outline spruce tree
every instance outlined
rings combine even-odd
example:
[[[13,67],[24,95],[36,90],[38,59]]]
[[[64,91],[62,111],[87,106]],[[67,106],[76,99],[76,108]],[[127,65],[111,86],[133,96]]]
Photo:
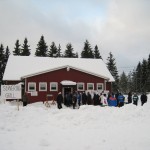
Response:
[[[80,57],[78,56],[78,52],[75,53],[75,58],[76,58]]]
[[[133,83],[133,73],[130,71],[128,74],[127,78],[128,80],[128,85],[127,83],[128,87],[127,85],[127,91],[128,93],[132,91],[133,91],[134,86]]]
[[[122,93],[127,94],[128,90],[127,91],[128,85],[128,79],[124,71],[120,76],[119,84],[119,88]]]
[[[61,50],[61,48],[60,43],[57,49],[57,57],[62,57]]]
[[[116,81],[112,83],[112,89],[115,93],[119,88],[119,77],[116,65],[115,58],[114,58],[112,53],[110,51],[108,58],[107,59],[108,63],[107,61],[107,67],[110,72],[114,78],[115,80]]]
[[[148,74],[147,78],[146,91],[150,91],[150,53],[147,61],[147,70]]]
[[[148,68],[147,62],[144,58],[143,60],[142,65],[142,70],[141,74],[142,72],[141,77],[141,90],[143,91],[147,90],[144,88],[146,88],[146,84],[148,77],[148,71],[147,66]],[[141,91],[140,90],[140,92],[141,92]]]
[[[31,46],[28,45],[28,41],[27,38],[25,38],[24,43],[22,47],[21,56],[29,56],[31,54],[30,51],[29,47]]]
[[[48,56],[51,57],[58,57],[58,53],[57,48],[54,42],[52,42],[52,44],[50,46],[50,50],[48,52]]]
[[[16,40],[15,46],[14,49],[16,50],[13,51],[13,55],[17,56],[21,55],[21,51],[20,47],[19,40]]]
[[[73,52],[74,50],[71,43],[69,43],[66,45],[66,49],[64,53],[64,57],[73,58],[75,58],[75,53]]]
[[[39,42],[38,42],[35,54],[35,56],[39,56],[46,57],[47,56],[48,46],[47,47],[46,43],[44,39],[44,36],[42,35]]]
[[[7,63],[10,53],[9,47],[7,45],[6,50],[4,53],[4,57],[3,68],[4,72],[7,64]]]
[[[99,51],[97,44],[94,49],[94,58],[98,59],[102,59],[102,58]]]
[[[87,39],[84,44],[84,47],[82,52],[81,53],[81,58],[94,58],[94,56],[91,46],[88,41]]]
[[[142,66],[141,62],[139,62],[136,69],[134,76],[135,80],[135,88],[136,90],[134,91],[139,92],[141,91],[141,89],[142,77],[141,79],[142,71]]]
[[[5,67],[4,61],[5,63],[4,49],[4,47],[2,43],[0,46],[0,86],[1,88],[3,76]]]

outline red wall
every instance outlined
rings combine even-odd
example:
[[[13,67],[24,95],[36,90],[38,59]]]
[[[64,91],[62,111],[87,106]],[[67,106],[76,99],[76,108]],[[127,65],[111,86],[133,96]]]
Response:
[[[28,82],[36,82],[36,91],[38,91],[38,96],[29,96],[29,100],[32,102],[43,101],[46,99],[46,95],[49,94],[53,94],[54,96],[55,101],[57,96],[57,95],[59,91],[62,91],[62,85],[60,83],[61,81],[66,80],[70,80],[76,82],[84,82],[85,86],[85,91],[87,88],[87,83],[95,83],[94,86],[95,86],[94,89],[96,89],[96,83],[104,83],[104,79],[102,79],[102,78],[87,74],[73,69],[70,69],[70,71],[67,71],[65,67],[64,69],[62,69],[46,73],[42,74],[27,78],[26,81],[26,91],[28,91]],[[57,82],[58,84],[58,92],[54,92],[50,91],[50,82]],[[47,91],[39,91],[39,82],[47,82]],[[107,87],[108,91],[110,88],[111,87]],[[107,84],[107,86],[110,86],[110,84]]]

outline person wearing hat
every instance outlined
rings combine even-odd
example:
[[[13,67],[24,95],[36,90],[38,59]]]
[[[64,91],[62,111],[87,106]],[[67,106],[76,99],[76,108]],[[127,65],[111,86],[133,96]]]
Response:
[[[57,105],[58,109],[61,109],[62,107],[63,98],[61,92],[59,92],[57,98]]]

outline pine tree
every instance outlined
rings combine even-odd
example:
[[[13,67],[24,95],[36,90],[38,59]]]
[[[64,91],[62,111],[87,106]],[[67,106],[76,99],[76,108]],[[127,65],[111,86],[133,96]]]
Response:
[[[48,46],[47,47],[46,43],[44,39],[44,36],[42,35],[39,42],[38,42],[35,54],[35,56],[39,56],[46,57],[47,56]]]
[[[76,58],[80,57],[78,56],[78,52],[76,52],[75,57]]]
[[[139,92],[141,91],[141,89],[142,77],[141,79],[142,71],[142,67],[141,62],[139,62],[136,69],[134,76],[135,80],[135,88],[136,90],[134,91]]]
[[[6,67],[6,66],[10,53],[9,47],[7,45],[6,50],[4,54],[4,72]]]
[[[57,49],[57,57],[62,57],[61,50],[61,48],[60,43]]]
[[[52,42],[52,44],[50,46],[50,50],[48,52],[48,56],[51,57],[58,57],[58,53],[57,48],[54,42]]]
[[[28,41],[27,38],[25,38],[24,43],[22,47],[21,56],[29,56],[31,54],[30,51],[29,47],[31,46],[28,45]]]
[[[4,47],[2,43],[0,46],[0,86],[1,88],[3,76],[5,67],[4,63],[5,59],[4,54]]]
[[[147,70],[148,74],[146,87],[146,91],[150,91],[150,53],[147,61]]]
[[[64,53],[64,57],[73,58],[75,58],[75,53],[73,52],[74,50],[71,43],[69,43],[66,45],[66,49]]]
[[[128,83],[128,79],[124,71],[120,76],[119,84],[119,88],[122,93],[126,94],[128,91],[127,92]]]
[[[94,49],[94,58],[98,59],[102,59],[102,58],[99,51],[97,44]]]
[[[141,90],[143,91],[147,90],[144,88],[146,88],[146,84],[148,77],[148,71],[147,66],[148,68],[147,62],[144,58],[143,60],[142,65],[142,70],[141,74],[142,72],[141,77]],[[141,92],[141,91],[140,90],[140,92]]]
[[[82,52],[81,53],[81,58],[94,58],[94,56],[91,46],[88,41],[87,39],[84,44],[84,47]]]
[[[119,78],[117,69],[115,59],[112,54],[110,51],[109,56],[107,59],[108,63],[107,61],[107,67],[110,72],[114,78],[115,80],[116,81],[112,83],[112,89],[115,93],[118,89],[119,87]]]
[[[19,56],[21,54],[20,43],[19,45],[19,40],[16,40],[15,46],[14,50],[15,49],[13,52],[13,55]]]
[[[127,86],[128,84],[127,88],[127,92],[130,93],[128,92],[133,91],[133,86],[134,88],[133,81],[133,73],[130,71],[127,77],[128,81],[128,82]]]

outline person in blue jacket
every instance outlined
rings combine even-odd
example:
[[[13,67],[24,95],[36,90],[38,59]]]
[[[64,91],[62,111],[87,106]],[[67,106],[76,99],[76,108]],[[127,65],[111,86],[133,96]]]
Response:
[[[121,93],[119,93],[118,98],[118,107],[120,107],[124,106],[124,102],[125,98]]]

